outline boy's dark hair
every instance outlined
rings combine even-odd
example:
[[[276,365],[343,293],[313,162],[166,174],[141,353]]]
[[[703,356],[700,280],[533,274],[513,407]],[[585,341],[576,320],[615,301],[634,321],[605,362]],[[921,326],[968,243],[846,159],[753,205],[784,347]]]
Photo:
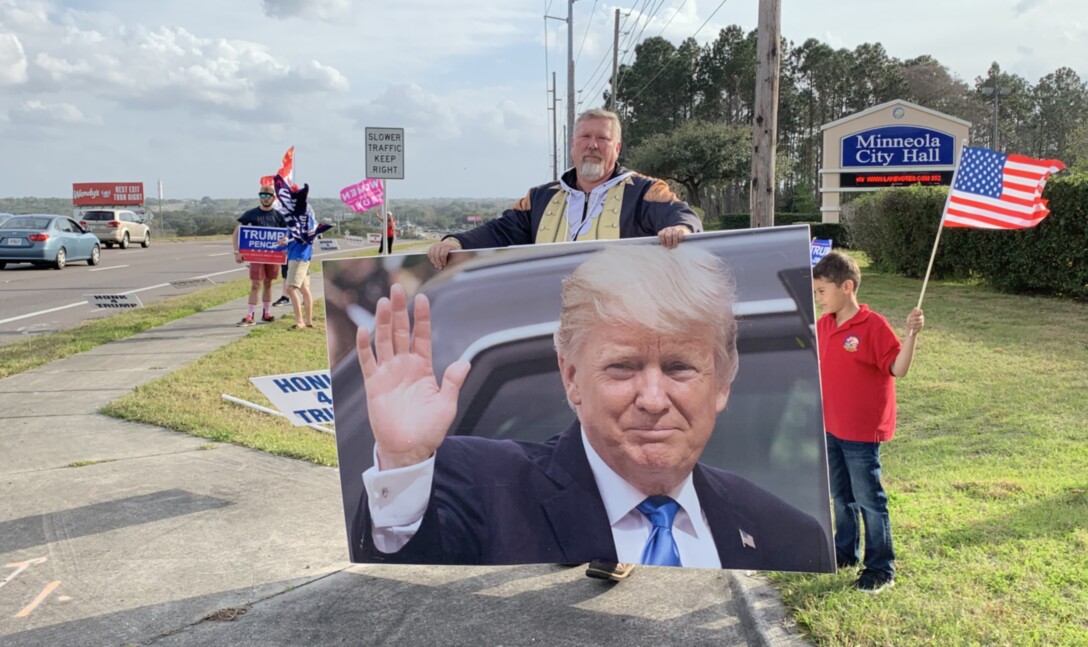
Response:
[[[851,257],[837,250],[833,250],[826,255],[813,267],[812,274],[814,279],[823,279],[831,282],[841,287],[846,280],[853,280],[855,292],[860,285],[861,275],[857,262]]]

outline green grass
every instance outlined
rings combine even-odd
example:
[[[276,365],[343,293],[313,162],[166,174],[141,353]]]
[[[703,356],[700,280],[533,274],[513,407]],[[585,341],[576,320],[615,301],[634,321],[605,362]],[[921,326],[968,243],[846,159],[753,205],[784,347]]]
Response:
[[[851,590],[851,576],[773,574],[806,638],[818,645],[1088,645],[1088,391],[1088,305],[1051,299],[1002,295],[971,283],[931,282],[924,306],[927,319],[910,375],[899,380],[899,428],[895,439],[883,447],[884,479],[889,493],[898,560],[897,586],[875,597]],[[251,376],[316,370],[327,366],[323,335],[287,331],[288,321],[252,329],[244,339],[110,404],[107,413],[328,465],[336,464],[334,438],[221,400],[221,392],[268,405],[247,379]],[[920,281],[866,272],[860,290],[861,300],[887,316],[899,332],[920,291]],[[290,346],[292,353],[265,352]]]
[[[315,328],[302,331],[290,330],[293,320],[289,318],[250,329],[246,336],[165,377],[136,388],[133,392],[112,402],[100,411],[105,414],[173,429],[220,442],[229,442],[266,451],[273,454],[307,460],[323,465],[336,465],[335,441],[333,435],[302,426],[294,426],[285,419],[224,400],[222,394],[228,395],[270,408],[275,408],[249,381],[249,377],[294,373],[325,368],[327,364],[322,303],[315,303]]]
[[[116,313],[108,317],[92,320],[60,332],[29,336],[20,341],[0,346],[0,379],[41,366],[113,341],[119,340],[164,324],[217,306],[248,294],[249,279],[241,278],[183,295],[168,298],[143,307]],[[357,251],[347,248],[336,257],[343,258],[375,255],[375,250]],[[421,249],[432,241],[414,241],[404,244],[400,251]],[[321,261],[317,260],[311,265],[310,272],[314,274],[321,272]],[[283,289],[277,284],[273,290]],[[207,240],[216,237],[200,237]]]
[[[813,641],[822,645],[1088,645],[1088,426],[1088,306],[1050,299],[1001,295],[968,283],[931,283],[923,306],[927,320],[910,374],[898,381],[899,423],[896,438],[882,448],[885,485],[889,492],[898,571],[896,588],[872,598],[851,590],[851,576],[776,575],[785,600]],[[888,316],[899,331],[920,290],[920,281],[873,274],[863,277],[859,299]]]
[[[117,459],[108,458],[106,459],[102,459],[82,460],[70,462],[65,466],[72,468],[76,468],[112,462],[116,461]]]
[[[0,378],[29,370],[68,356],[160,326],[171,321],[197,313],[246,295],[249,288],[249,279],[239,279],[183,295],[168,298],[143,307],[120,312],[105,318],[87,321],[73,328],[55,333],[30,336],[23,340],[0,346]]]

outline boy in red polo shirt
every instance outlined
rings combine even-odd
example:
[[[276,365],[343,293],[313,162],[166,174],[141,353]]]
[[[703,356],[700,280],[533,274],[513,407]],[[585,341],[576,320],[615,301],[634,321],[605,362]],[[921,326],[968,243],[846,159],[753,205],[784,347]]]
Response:
[[[894,584],[894,555],[886,493],[881,482],[880,444],[893,438],[896,421],[896,400],[894,378],[906,376],[911,365],[917,337],[924,325],[923,311],[915,307],[907,318],[907,335],[901,343],[886,319],[857,301],[857,290],[861,279],[859,267],[852,257],[833,250],[813,268],[813,286],[816,304],[826,313],[816,322],[831,493],[834,507],[836,560],[839,568],[855,569],[860,556],[859,512],[865,528],[864,568],[854,585],[859,591],[877,593]]]

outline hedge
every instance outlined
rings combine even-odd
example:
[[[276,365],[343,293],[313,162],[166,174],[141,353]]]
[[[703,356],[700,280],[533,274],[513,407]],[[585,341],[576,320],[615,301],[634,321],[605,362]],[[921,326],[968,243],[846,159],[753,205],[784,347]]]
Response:
[[[775,226],[798,224],[809,224],[812,237],[825,239],[829,238],[833,240],[836,247],[847,248],[851,247],[846,229],[839,223],[822,223],[820,213],[776,213],[774,217]],[[704,219],[704,224],[708,230],[722,230],[745,229],[750,228],[750,213],[731,213],[720,215],[715,221]]]
[[[932,274],[933,278],[981,278],[997,289],[1007,292],[1041,294],[1088,299],[1088,172],[1055,176],[1048,183],[1043,197],[1049,200],[1050,215],[1032,230],[947,229],[943,230]],[[911,187],[884,190],[856,198],[843,218],[851,246],[866,253],[875,267],[913,277],[923,277],[930,257],[947,191],[947,187]]]

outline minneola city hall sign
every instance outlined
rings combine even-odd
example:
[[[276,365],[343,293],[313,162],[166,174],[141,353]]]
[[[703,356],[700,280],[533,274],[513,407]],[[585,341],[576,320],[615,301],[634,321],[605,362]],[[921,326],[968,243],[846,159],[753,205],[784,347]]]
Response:
[[[960,146],[969,136],[970,123],[902,100],[895,100],[832,122],[823,126],[823,157],[821,170],[822,218],[824,222],[839,222],[842,194],[871,191],[886,187],[914,185],[950,185]]]

